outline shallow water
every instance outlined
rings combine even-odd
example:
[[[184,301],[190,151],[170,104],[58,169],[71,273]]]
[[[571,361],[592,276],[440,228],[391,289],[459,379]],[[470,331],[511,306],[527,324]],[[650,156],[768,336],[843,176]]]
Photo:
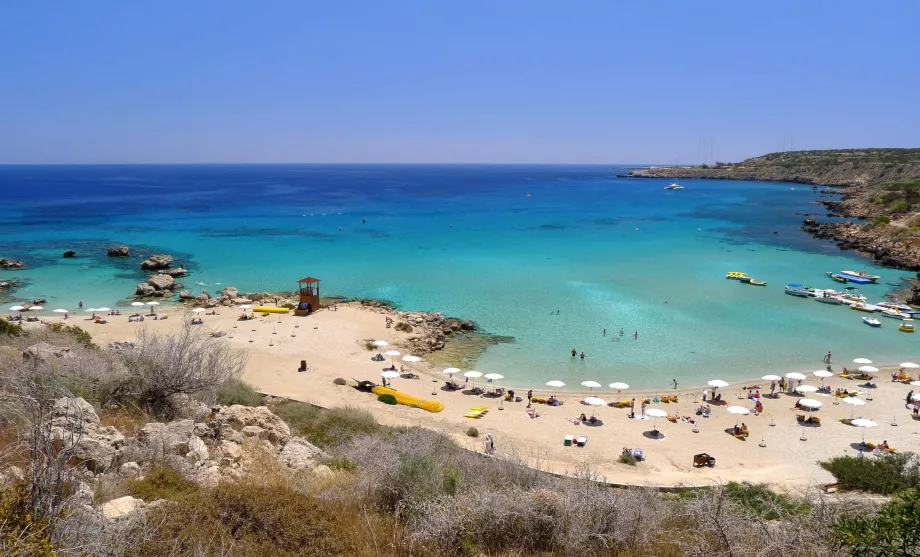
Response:
[[[863,325],[860,312],[784,295],[781,288],[789,281],[834,288],[824,271],[865,268],[893,284],[909,273],[878,267],[798,230],[804,213],[822,213],[811,188],[771,183],[681,180],[685,191],[663,191],[669,180],[615,178],[622,168],[601,166],[303,165],[179,165],[175,166],[0,166],[1,221],[0,256],[26,259],[27,271],[0,273],[0,277],[25,279],[26,285],[14,293],[19,299],[48,298],[48,308],[113,306],[131,295],[143,277],[137,256],[124,261],[105,257],[106,247],[124,242],[138,255],[168,252],[193,272],[183,282],[193,293],[234,285],[242,291],[293,290],[301,275],[320,277],[322,293],[388,299],[407,309],[432,310],[475,320],[489,332],[516,337],[515,342],[490,347],[476,365],[480,371],[502,373],[516,386],[558,378],[573,386],[588,378],[605,383],[620,379],[638,387],[659,388],[675,379],[688,386],[718,376],[727,380],[757,376],[768,371],[818,369],[828,349],[840,363],[861,355],[889,363],[917,357],[917,340],[886,318],[878,330]],[[763,289],[723,278],[727,270],[743,271],[770,283]],[[875,302],[891,287],[881,284],[861,288]],[[77,249],[79,258],[61,259],[65,249]],[[572,347],[587,354],[585,360],[570,357]]]

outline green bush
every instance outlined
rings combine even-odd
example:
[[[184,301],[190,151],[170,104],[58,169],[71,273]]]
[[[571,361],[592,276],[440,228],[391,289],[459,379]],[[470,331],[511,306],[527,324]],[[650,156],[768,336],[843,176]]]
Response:
[[[305,437],[313,444],[322,447],[335,447],[347,442],[359,434],[376,434],[384,429],[376,422],[371,414],[365,410],[350,407],[322,410],[305,403],[293,401],[285,401],[274,406],[271,410],[286,422],[295,432]]]
[[[394,327],[397,331],[406,332],[411,332],[413,331],[413,327],[407,323],[403,322],[398,322]]]
[[[771,520],[806,514],[810,511],[810,506],[805,500],[798,500],[789,496],[773,492],[767,484],[760,483],[756,484],[749,482],[729,482],[724,489],[725,496],[757,515],[766,519]]]
[[[466,435],[473,438],[476,438],[480,436],[478,429],[475,427],[469,427],[467,431],[466,430]]]
[[[0,548],[4,555],[17,555],[35,557],[54,557],[58,555],[54,548],[52,540],[53,530],[49,526],[49,517],[40,517],[36,520],[30,511],[29,500],[30,494],[28,489],[22,485],[7,485],[0,488]]]
[[[132,482],[129,489],[131,495],[149,502],[159,499],[173,500],[184,494],[194,491],[199,488],[197,484],[187,479],[179,472],[169,467],[163,466],[155,466],[149,470],[143,478]]]
[[[886,216],[882,216],[873,220],[874,225],[875,224],[889,224],[891,221],[890,217]]]
[[[846,490],[857,490],[886,495],[907,489],[917,488],[920,484],[920,463],[913,453],[904,453],[892,454],[871,458],[864,458],[843,456],[834,458],[828,461],[822,461],[818,464],[833,475],[839,484],[840,488]]]
[[[216,400],[218,404],[227,406],[236,404],[251,407],[262,406],[263,396],[259,393],[249,384],[239,379],[234,379],[224,384],[218,388]]]
[[[859,557],[880,556],[901,556],[920,555],[920,486],[902,493],[887,503],[873,516],[867,516],[862,513],[855,515],[841,517],[834,526],[835,544],[846,549],[848,554]]]
[[[638,461],[634,455],[630,453],[622,453],[617,460],[621,463],[633,466],[636,466]]]
[[[98,346],[93,342],[90,334],[80,327],[75,325],[71,326],[64,325],[63,323],[52,323],[48,325],[52,331],[63,334],[78,342],[80,344],[89,349],[98,349]]]
[[[911,208],[911,204],[906,201],[898,201],[889,205],[888,208],[889,211],[895,213],[903,213],[909,211]]]
[[[450,496],[455,496],[463,480],[463,473],[461,469],[448,466],[442,469],[442,489],[444,493]]]
[[[378,401],[390,405],[397,405],[398,402],[395,396],[391,394],[382,394],[378,396]]]
[[[21,327],[8,321],[5,319],[0,319],[0,336],[22,336],[25,332]]]
[[[351,472],[357,471],[358,467],[356,463],[344,456],[340,456],[331,459],[326,463],[330,469]]]

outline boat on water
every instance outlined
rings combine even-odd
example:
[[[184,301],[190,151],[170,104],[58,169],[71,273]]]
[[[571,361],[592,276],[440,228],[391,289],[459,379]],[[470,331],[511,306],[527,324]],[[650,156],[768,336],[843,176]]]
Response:
[[[864,302],[855,302],[850,307],[855,310],[872,313],[879,309],[875,306],[871,305]]]
[[[915,331],[913,319],[904,319],[898,327],[900,331],[907,332],[913,332]]]
[[[828,291],[823,291],[815,294],[815,300],[819,302],[828,304],[837,305],[846,305],[847,303],[836,295]]]
[[[754,278],[750,278],[750,280],[746,281],[749,284],[757,286],[766,286],[768,282],[764,281],[758,280]]]
[[[899,311],[895,309],[891,308],[886,308],[881,311],[881,314],[886,317],[897,319],[911,318],[909,315],[903,314]]]
[[[844,276],[849,279],[853,279],[853,278],[866,280],[873,283],[878,281],[881,276],[871,275],[864,270],[857,272],[849,270],[844,270],[839,272],[839,274]],[[852,282],[861,283],[857,279]]]
[[[885,308],[892,309],[903,312],[911,312],[916,311],[908,305],[896,302],[888,301],[883,301],[875,304],[880,307]]]
[[[726,278],[728,279],[732,279],[739,280],[744,277],[747,277],[747,274],[743,272],[727,272],[726,274]]]
[[[803,297],[807,297],[811,296],[811,292],[807,288],[800,284],[796,283],[790,283],[784,288],[785,293],[794,296]]]
[[[882,323],[878,320],[874,318],[870,317],[863,317],[862,320],[863,322],[872,327],[880,327]]]
[[[862,295],[858,289],[854,287],[846,287],[840,297],[846,300],[850,300],[856,302],[864,302],[868,299],[863,295]]]
[[[836,274],[831,272],[826,272],[825,275],[839,283],[847,283],[848,279],[840,274]]]
[[[680,185],[676,183],[673,183],[669,185],[664,187],[665,190],[678,190],[685,189],[685,187]]]

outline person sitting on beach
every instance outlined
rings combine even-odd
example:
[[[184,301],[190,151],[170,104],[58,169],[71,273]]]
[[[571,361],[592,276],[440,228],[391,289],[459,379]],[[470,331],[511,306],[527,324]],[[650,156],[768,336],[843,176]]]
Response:
[[[534,419],[542,415],[533,408],[531,408],[526,410],[527,414],[531,419]]]
[[[878,447],[878,449],[884,452],[889,452],[890,448],[887,442],[887,440],[883,440],[883,441]]]
[[[741,424],[741,429],[742,433],[749,431],[747,425],[743,422]]]
[[[554,405],[556,401],[556,399],[554,395],[550,395],[546,401],[546,404],[549,405]]]
[[[755,404],[754,409],[754,414],[757,415],[763,412],[763,407],[762,403],[758,400]]]
[[[849,368],[843,367],[842,370],[842,374],[845,375],[849,374],[850,372],[851,371],[847,369]]]
[[[588,420],[587,419],[586,414],[582,413],[578,418],[580,422],[584,422]]]
[[[733,429],[733,435],[737,436],[742,435],[742,430],[740,426],[739,425],[735,425]]]

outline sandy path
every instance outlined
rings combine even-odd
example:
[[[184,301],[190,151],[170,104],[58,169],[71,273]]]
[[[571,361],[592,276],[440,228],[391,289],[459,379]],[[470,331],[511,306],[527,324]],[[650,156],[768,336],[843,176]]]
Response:
[[[493,433],[498,454],[514,453],[543,468],[562,473],[587,465],[610,481],[661,484],[698,484],[734,480],[764,481],[796,488],[833,480],[815,461],[845,454],[853,455],[864,431],[838,422],[838,418],[851,416],[852,407],[818,393],[809,396],[825,403],[816,414],[823,420],[820,427],[802,427],[795,421],[794,396],[782,394],[778,399],[764,399],[765,414],[742,416],[752,435],[744,442],[724,432],[735,424],[737,418],[714,406],[712,418],[705,419],[692,415],[700,403],[700,390],[679,390],[680,403],[649,405],[698,420],[698,434],[688,422],[656,421],[665,438],[658,440],[647,436],[653,421],[628,419],[628,410],[600,407],[596,414],[605,424],[599,427],[575,426],[566,419],[592,410],[580,404],[581,395],[559,392],[566,405],[559,407],[534,406],[543,414],[534,420],[526,416],[525,403],[499,403],[498,399],[445,390],[443,380],[425,374],[419,380],[395,379],[392,387],[420,397],[439,400],[447,406],[443,412],[434,415],[418,409],[382,405],[371,395],[333,384],[334,378],[378,380],[385,363],[370,360],[375,353],[365,349],[365,340],[384,339],[405,354],[402,345],[409,335],[385,328],[384,316],[368,309],[345,304],[336,311],[325,310],[307,318],[274,315],[247,322],[235,321],[241,311],[222,307],[220,316],[204,316],[205,328],[227,332],[226,341],[250,353],[244,379],[266,393],[329,406],[355,406],[370,410],[382,424],[428,426],[448,433],[462,445],[481,451],[484,441],[465,436],[467,427],[476,426],[483,437],[487,431]],[[882,370],[867,405],[858,408],[855,414],[875,420],[880,426],[865,431],[867,441],[885,441],[901,450],[920,451],[920,421],[912,420],[904,402],[908,391],[917,388],[890,381],[890,371]],[[99,344],[136,338],[137,325],[120,316],[103,325],[71,320],[67,323],[83,325]],[[161,309],[170,319],[144,322],[152,330],[175,331],[190,314],[179,308]],[[616,462],[623,447],[642,447],[648,460],[635,468]],[[692,455],[705,451],[717,458],[716,468],[692,468]],[[726,404],[753,407],[752,401],[738,399],[740,384],[723,389]],[[590,439],[584,448],[562,446],[565,434],[586,435]],[[480,419],[463,418],[468,407],[489,404],[491,411]],[[829,385],[855,389],[858,382],[835,378],[828,380]],[[607,388],[596,393],[610,402],[619,398]],[[411,366],[418,371],[433,373],[423,362]],[[301,359],[309,362],[308,372],[297,371]],[[546,395],[546,388],[534,386],[535,392]],[[643,394],[624,391],[623,398]],[[807,383],[820,385],[816,378]]]

